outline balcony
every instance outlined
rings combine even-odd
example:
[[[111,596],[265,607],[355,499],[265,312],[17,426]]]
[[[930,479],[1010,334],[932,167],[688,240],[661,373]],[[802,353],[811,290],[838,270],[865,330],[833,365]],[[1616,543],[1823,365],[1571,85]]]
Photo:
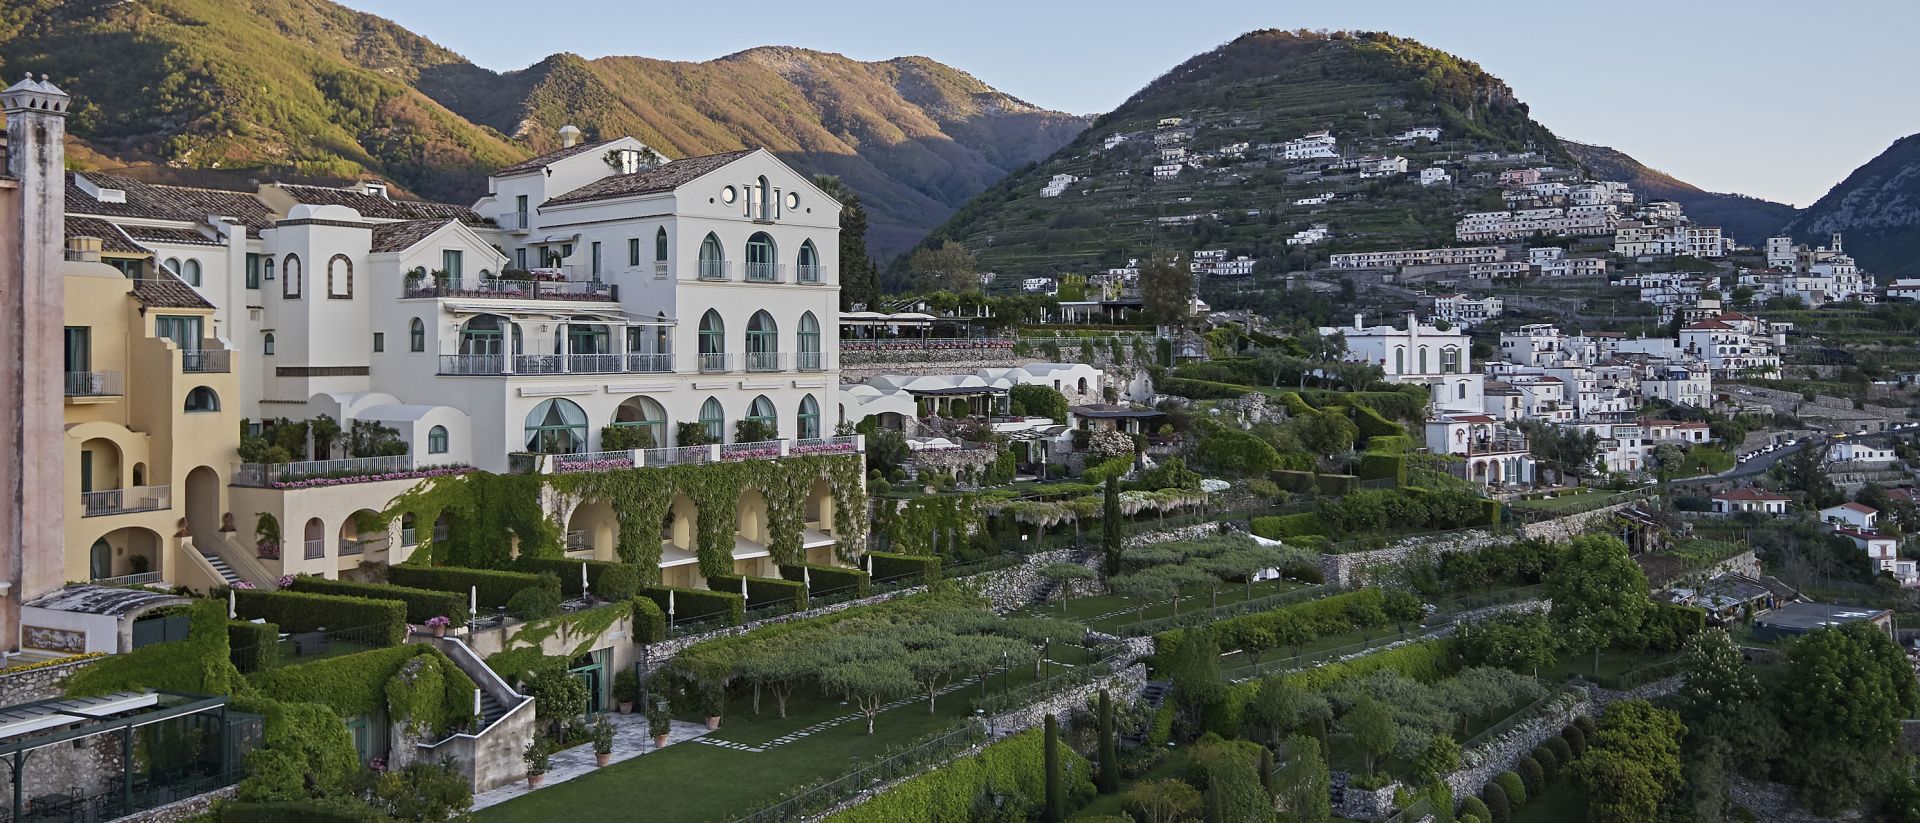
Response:
[[[625,355],[626,361],[626,371],[630,373],[669,373],[674,370],[672,353],[629,353]]]
[[[823,370],[825,360],[821,351],[802,351],[797,354],[797,367],[800,371],[815,372]]]
[[[784,274],[784,264],[748,262],[746,266],[746,280],[750,282],[781,282]]]
[[[576,553],[591,552],[593,548],[590,535],[585,530],[574,530],[566,533],[565,538],[566,553]]]
[[[511,276],[478,278],[456,277],[431,279],[410,278],[406,283],[405,296],[409,298],[449,297],[493,299],[568,300],[576,301],[615,302],[619,299],[616,285],[592,279],[581,280],[573,278],[572,267],[567,266],[523,272],[510,272]]]
[[[698,355],[698,368],[701,373],[725,373],[731,371],[733,367],[733,360],[731,355],[724,353],[709,353],[703,352]]]
[[[864,437],[859,435],[831,437],[632,450],[554,455],[527,453],[509,454],[510,472],[518,474],[541,474],[601,471],[757,459],[783,459],[791,457],[839,454],[858,454],[864,452]]]
[[[620,373],[625,370],[627,363],[627,356],[623,354],[571,354],[565,356],[565,368],[568,373],[601,374]]]
[[[653,265],[653,277],[657,280],[663,280],[668,278],[670,274],[670,269],[669,264],[665,261],[656,261]]]
[[[1500,454],[1524,454],[1529,452],[1529,444],[1526,437],[1518,434],[1470,438],[1467,444],[1465,453],[1467,456]]]
[[[387,539],[383,536],[372,538],[351,538],[342,536],[340,540],[340,556],[358,556],[384,550]]]
[[[753,372],[777,372],[783,370],[784,356],[778,352],[747,352],[746,357],[746,371]]]
[[[123,377],[119,371],[85,371],[83,372],[66,372],[64,382],[64,395],[68,398],[101,398],[118,397],[123,395]]]
[[[672,353],[636,353],[608,353],[557,355],[440,355],[439,374],[450,376],[496,376],[519,375],[541,376],[575,374],[647,374],[670,373],[675,367]]]
[[[797,266],[798,282],[805,284],[817,284],[823,282],[823,274],[822,267],[816,264],[804,264]]]
[[[171,509],[171,486],[156,486],[137,486],[120,489],[86,492],[82,492],[83,517],[93,517]]]
[[[517,233],[527,231],[529,227],[529,213],[523,210],[503,213],[497,220],[503,228]]]
[[[698,279],[704,281],[729,281],[729,261],[699,260],[697,271]]]
[[[230,483],[234,486],[258,488],[304,488],[330,486],[427,476],[458,471],[457,466],[415,467],[412,454],[365,458],[353,458],[273,464],[249,463],[235,464]]]
[[[223,348],[211,348],[213,349],[181,350],[182,371],[186,373],[229,373],[231,369],[231,351]]]

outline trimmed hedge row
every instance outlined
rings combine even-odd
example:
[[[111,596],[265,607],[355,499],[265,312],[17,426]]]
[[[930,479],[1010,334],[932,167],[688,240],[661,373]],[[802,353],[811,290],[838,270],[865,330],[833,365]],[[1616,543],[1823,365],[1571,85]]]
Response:
[[[1353,419],[1358,429],[1360,439],[1364,442],[1376,437],[1407,437],[1407,430],[1399,424],[1388,420],[1377,411],[1365,405],[1355,404],[1351,406]]]
[[[1407,456],[1402,453],[1392,453],[1369,451],[1361,454],[1355,473],[1361,480],[1392,479],[1397,487],[1407,485]]]
[[[808,602],[808,595],[805,583],[783,579],[755,577],[744,577],[733,575],[708,575],[707,580],[709,588],[718,591],[740,591],[744,580],[746,603],[747,607],[776,602],[790,602],[796,610],[806,610]]]
[[[1253,387],[1190,378],[1168,377],[1158,383],[1159,390],[1164,393],[1192,399],[1234,399],[1257,392]]]
[[[468,599],[465,595],[452,592],[387,584],[350,582],[307,576],[295,576],[290,587],[293,591],[397,601],[407,604],[407,621],[421,625],[434,616],[444,616],[450,620],[450,627],[464,626],[468,620]]]
[[[504,606],[515,593],[538,584],[539,576],[531,573],[457,567],[435,567],[416,565],[400,564],[389,567],[388,580],[395,585],[457,593],[466,595],[477,586],[479,605],[493,607]]]
[[[870,552],[866,556],[869,561],[869,571],[872,578],[885,581],[890,581],[916,576],[930,585],[941,579],[941,562],[939,557]]]
[[[632,601],[635,640],[642,643],[659,642],[667,639],[667,619],[662,607],[649,597],[639,596]]]
[[[1303,645],[1323,637],[1358,629],[1381,627],[1400,621],[1418,620],[1423,607],[1418,598],[1401,590],[1390,591],[1373,587],[1289,605],[1267,611],[1237,616],[1212,622],[1209,627],[1224,646],[1246,646],[1263,642],[1267,647]],[[1186,630],[1172,629],[1154,636],[1156,653],[1166,653],[1177,647]]]
[[[1429,640],[1402,645],[1343,661],[1324,664],[1305,671],[1282,675],[1298,687],[1309,690],[1323,690],[1340,681],[1381,671],[1392,671],[1423,682],[1433,682],[1449,674],[1449,651],[1445,641]]]
[[[358,597],[288,591],[273,591],[241,589],[234,591],[235,609],[241,619],[263,618],[286,632],[352,629],[371,626],[376,630],[372,639],[377,645],[390,646],[402,643],[407,631],[407,605],[398,600],[374,600]]]
[[[1258,517],[1252,519],[1250,527],[1253,534],[1268,539],[1278,539],[1306,535],[1319,535],[1324,533],[1325,528],[1313,512],[1304,512],[1294,514]]]
[[[1016,819],[1027,819],[1025,812],[1035,812],[1035,820],[1044,801],[1047,767],[1043,730],[1030,729],[983,748],[977,755],[961,758],[890,787],[861,804],[826,818],[826,823],[925,823],[967,819],[985,794],[996,791],[1006,796],[1009,810],[1019,813]],[[1090,802],[1095,793],[1089,761],[1069,747],[1061,745],[1059,771],[1068,809]]]
[[[559,579],[563,595],[567,597],[578,597],[582,595],[581,584],[581,567],[585,565],[589,588],[598,588],[601,575],[611,569],[624,567],[633,568],[632,564],[587,559],[547,558],[523,556],[516,561],[516,565],[523,571],[534,574],[545,572],[554,573]]]
[[[871,576],[864,571],[832,566],[809,564],[783,564],[778,567],[781,575],[785,580],[798,581],[811,580],[810,594],[838,594],[850,590],[855,598],[864,597],[869,593]]]
[[[672,606],[671,619],[676,621],[695,620],[715,615],[724,615],[728,625],[738,626],[745,622],[745,599],[737,593],[675,587],[646,587],[641,594],[655,603],[664,615],[668,615],[670,598]]]
[[[271,622],[257,623],[245,620],[229,620],[227,630],[231,662],[241,673],[246,674],[271,668],[277,662],[279,653],[279,627]]]
[[[1343,496],[1354,491],[1359,478],[1352,475],[1324,474],[1310,471],[1274,470],[1269,473],[1270,479],[1283,489],[1297,493],[1313,493],[1332,496]]]

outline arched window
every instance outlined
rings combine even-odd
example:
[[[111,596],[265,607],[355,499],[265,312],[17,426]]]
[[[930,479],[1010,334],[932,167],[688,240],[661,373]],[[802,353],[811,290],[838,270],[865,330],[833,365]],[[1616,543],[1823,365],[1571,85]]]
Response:
[[[417,522],[415,515],[411,513],[404,513],[401,518],[401,529],[400,534],[402,546],[414,546],[418,545]]]
[[[777,411],[771,400],[764,395],[760,395],[755,398],[750,405],[746,419],[765,424],[777,436]]]
[[[1457,347],[1450,346],[1442,348],[1440,363],[1442,373],[1460,373],[1461,369],[1460,357],[1462,351]]]
[[[262,346],[262,352],[264,356],[273,356],[275,353],[275,335],[269,332],[264,335]]]
[[[705,372],[722,372],[727,371],[724,323],[717,311],[710,309],[702,315],[698,329],[698,338],[699,370]]]
[[[720,242],[715,234],[709,233],[703,240],[699,249],[698,264],[698,278],[705,280],[727,280],[727,273],[724,252]]]
[[[184,262],[184,268],[181,274],[189,285],[197,287],[202,286],[202,272],[201,263],[196,259],[189,259]]]
[[[821,272],[818,252],[811,240],[806,240],[801,246],[797,260],[797,280],[802,283],[821,283]]]
[[[1083,395],[1088,392],[1089,385],[1086,378],[1083,377],[1078,379],[1077,384],[1077,393]]]
[[[216,412],[220,410],[218,395],[210,387],[200,386],[191,390],[186,397],[184,405],[184,411],[190,413]]]
[[[1394,348],[1394,374],[1401,374],[1405,373],[1405,350],[1400,348]]]
[[[1424,346],[1419,349],[1418,356],[1418,369],[1417,374],[1428,374],[1428,356],[1429,348]]]
[[[811,312],[807,312],[802,315],[797,335],[798,367],[803,370],[819,370],[823,368],[821,331],[816,316]]]
[[[276,278],[275,269],[275,262],[273,258],[269,257],[262,258],[262,279],[266,281],[272,281]]]
[[[714,442],[724,442],[724,409],[716,397],[709,397],[701,406],[699,414],[699,422],[705,427],[708,438]]]
[[[112,547],[103,537],[93,542],[90,552],[90,573],[91,579],[99,579],[112,577]]]
[[[164,267],[168,272],[177,276],[184,276],[182,269],[182,261],[178,258],[169,257],[164,262]]]
[[[287,254],[283,261],[283,276],[282,280],[283,292],[283,298],[292,299],[297,299],[301,297],[302,289],[302,282],[301,262],[296,254]]]
[[[772,219],[772,194],[769,180],[764,176],[759,176],[753,189],[755,203],[752,203],[751,215],[758,219]]]
[[[818,403],[812,395],[807,395],[802,398],[797,416],[796,437],[803,439],[817,438],[821,436],[820,415]]]
[[[763,232],[757,232],[749,238],[746,248],[746,280],[758,282],[776,282],[780,279],[774,242],[771,236]]]
[[[655,241],[655,261],[663,263],[667,261],[668,251],[668,235],[663,226],[657,230]]]
[[[320,518],[310,518],[303,528],[304,555],[305,559],[320,559],[325,557],[325,549],[324,526]]]
[[[747,365],[748,371],[775,371],[780,370],[778,348],[778,331],[777,324],[768,312],[760,309],[751,316],[746,333]]]
[[[468,320],[462,327],[459,353],[465,355],[497,357],[510,353],[519,354],[522,348],[522,339],[519,327],[496,315],[479,315]],[[511,332],[511,349],[506,335]]]
[[[329,299],[351,299],[353,295],[353,269],[351,260],[345,254],[334,254],[328,261],[326,267],[326,281],[327,295]]]
[[[563,398],[552,398],[539,403],[527,416],[524,429],[526,450],[530,452],[550,454],[571,454],[585,451],[587,443],[586,416],[577,404]]]
[[[448,430],[443,426],[435,425],[429,431],[427,441],[427,450],[429,454],[446,454],[449,450],[449,437]]]
[[[419,353],[424,352],[425,344],[425,328],[423,319],[416,317],[411,319],[409,326],[409,348],[411,352]]]
[[[616,427],[631,427],[644,433],[641,448],[665,447],[668,422],[667,414],[659,403],[645,396],[635,396],[624,400],[616,410],[612,425]]]

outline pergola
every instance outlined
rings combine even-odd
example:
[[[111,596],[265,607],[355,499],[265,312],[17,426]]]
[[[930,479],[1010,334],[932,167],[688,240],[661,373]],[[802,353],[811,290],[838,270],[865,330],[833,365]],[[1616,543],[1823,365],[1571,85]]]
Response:
[[[230,785],[244,776],[240,763],[258,740],[261,717],[229,712],[227,696],[210,696],[162,691],[127,691],[98,696],[37,701],[0,708],[0,760],[6,763],[11,784],[11,818],[20,821],[29,810],[36,815],[64,813],[77,819],[111,819]],[[70,756],[73,749],[86,749],[88,739],[117,736],[118,775],[109,775],[98,760]],[[27,793],[27,785],[36,780],[26,769],[36,758],[51,758],[59,776],[42,786],[66,790]],[[92,784],[106,784],[105,791],[92,789]]]
[[[964,403],[968,414],[984,416],[1006,416],[1010,407],[1010,387],[987,384],[954,386],[934,388],[908,388],[907,391],[915,397],[923,417],[929,414],[945,417],[957,402]]]

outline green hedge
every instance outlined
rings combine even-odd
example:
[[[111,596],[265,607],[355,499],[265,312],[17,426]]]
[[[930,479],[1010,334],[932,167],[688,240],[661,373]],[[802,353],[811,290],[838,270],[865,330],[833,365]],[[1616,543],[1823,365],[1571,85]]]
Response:
[[[1235,399],[1258,391],[1252,387],[1218,382],[1176,377],[1167,377],[1156,385],[1162,393],[1193,399]]]
[[[272,668],[279,658],[279,627],[270,622],[259,623],[243,620],[233,620],[228,622],[227,630],[231,661],[240,672],[245,674]]]
[[[1388,591],[1376,586],[1347,593],[1293,604],[1270,610],[1214,621],[1208,626],[1224,647],[1244,646],[1255,637],[1272,644],[1269,648],[1282,648],[1310,643],[1320,638],[1359,629],[1383,627],[1398,622],[1415,622],[1421,618],[1422,606],[1418,598],[1400,590]],[[1155,653],[1165,653],[1177,647],[1186,630],[1173,629],[1155,635]]]
[[[439,567],[402,564],[389,567],[388,580],[395,585],[457,593],[466,596],[477,586],[479,605],[491,607],[505,606],[514,593],[539,584],[538,575],[530,573],[458,567]]]
[[[1044,731],[1035,727],[986,747],[977,755],[959,759],[893,786],[859,805],[826,818],[826,823],[929,823],[969,819],[981,798],[991,793],[1005,797],[1005,810],[1015,819],[1038,819],[1045,800],[1045,754]],[[1091,800],[1095,793],[1089,761],[1063,743],[1060,747],[1060,768],[1067,808],[1076,808]]]
[[[779,566],[780,575],[787,580],[800,581],[811,578],[811,593],[828,594],[839,594],[851,590],[854,597],[865,597],[869,594],[871,576],[862,570],[811,564],[783,564]]]
[[[1681,648],[1688,639],[1706,628],[1706,612],[1702,608],[1656,601],[1643,614],[1640,629],[1640,640],[1649,648],[1661,651],[1675,651]]]
[[[1292,417],[1302,417],[1317,414],[1318,410],[1301,397],[1298,392],[1283,392],[1278,396],[1281,403]]]
[[[1407,430],[1399,424],[1388,420],[1374,409],[1364,405],[1354,404],[1352,408],[1352,416],[1358,430],[1362,443],[1376,437],[1407,437]]]
[[[1322,407],[1334,403],[1354,407],[1363,407],[1371,409],[1390,419],[1415,421],[1423,419],[1430,400],[1425,388],[1409,388],[1409,390],[1348,392],[1320,389],[1306,389],[1300,393],[1306,402]]]
[[[249,677],[258,690],[279,700],[325,705],[342,718],[385,711],[390,722],[405,723],[421,732],[443,733],[467,726],[473,718],[473,694],[477,686],[457,665],[431,645],[407,644],[278,668]]]
[[[1403,454],[1412,453],[1416,448],[1416,442],[1409,436],[1376,436],[1364,441],[1367,451],[1388,454]]]
[[[450,627],[464,626],[468,622],[468,596],[453,592],[377,583],[361,583],[333,580],[309,576],[295,576],[291,586],[292,591],[399,601],[407,605],[407,621],[424,625],[427,620],[436,616],[446,616],[450,621]]]
[[[1356,490],[1358,477],[1351,475],[1324,474],[1308,471],[1274,470],[1269,473],[1271,479],[1283,489],[1297,493],[1313,493],[1332,496],[1343,496]]]
[[[1407,456],[1403,453],[1392,453],[1368,451],[1361,454],[1355,475],[1363,480],[1392,479],[1396,486],[1405,486],[1407,482]]]
[[[1446,642],[1439,640],[1429,640],[1395,647],[1344,661],[1324,664],[1309,670],[1281,675],[1298,687],[1309,690],[1322,690],[1340,681],[1381,671],[1393,671],[1413,679],[1430,683],[1449,674],[1449,652]]]
[[[869,560],[871,578],[885,581],[895,581],[903,578],[916,577],[929,584],[936,582],[941,578],[941,563],[938,557],[869,552],[866,556]]]
[[[581,584],[581,566],[586,565],[588,587],[597,587],[600,576],[609,569],[632,565],[616,562],[586,559],[546,558],[523,556],[516,561],[516,565],[523,571],[534,574],[542,572],[552,572],[559,578],[563,594],[568,597],[578,597],[582,595]]]
[[[791,603],[796,610],[806,610],[808,603],[808,593],[804,583],[783,579],[726,575],[708,575],[707,585],[714,591],[739,591],[744,579],[747,606],[758,606],[769,603],[780,602]]]
[[[634,634],[636,642],[648,643],[664,641],[667,637],[667,625],[665,613],[660,605],[648,597],[643,596],[633,599]]]
[[[396,645],[404,640],[407,630],[407,605],[398,600],[373,600],[361,597],[296,592],[240,589],[234,592],[236,612],[241,619],[261,618],[278,625],[283,632],[304,632],[320,630],[340,630],[370,627],[375,629],[367,639],[379,645]]]
[[[729,625],[737,626],[744,623],[745,599],[735,592],[726,592],[674,587],[646,587],[641,594],[651,600],[666,614],[671,592],[674,610],[670,618],[675,621],[697,620],[715,615],[723,615]]]
[[[287,821],[302,821],[306,823],[380,823],[391,819],[368,806],[343,799],[319,799],[260,803],[229,800],[219,804],[218,823],[283,823]]]
[[[1281,539],[1305,535],[1317,535],[1324,534],[1325,528],[1313,512],[1304,512],[1295,514],[1257,517],[1252,519],[1250,527],[1253,534],[1268,539]]]

